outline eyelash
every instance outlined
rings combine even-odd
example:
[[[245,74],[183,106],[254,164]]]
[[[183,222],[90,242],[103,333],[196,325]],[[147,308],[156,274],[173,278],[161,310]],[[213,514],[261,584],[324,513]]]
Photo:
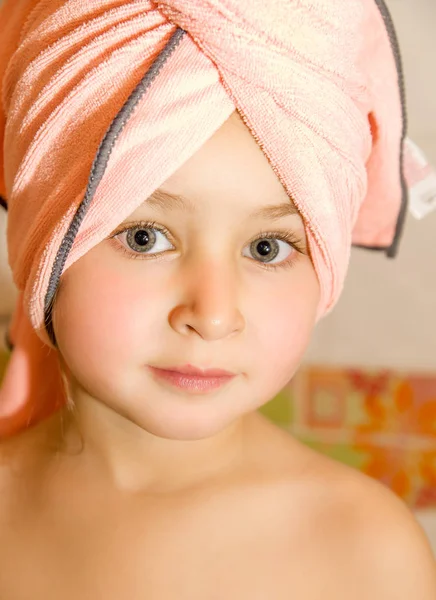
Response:
[[[289,231],[276,232],[270,231],[262,231],[248,243],[250,244],[257,239],[276,239],[287,243],[291,246],[300,254],[306,254],[302,240],[293,233]],[[134,228],[154,229],[165,235],[173,245],[174,240],[167,228],[154,222],[139,221],[122,226],[108,238],[113,241],[119,235]],[[117,243],[115,249],[126,255],[130,258],[142,260],[152,259],[157,260],[162,259],[165,252],[142,254],[128,250],[122,243]],[[293,268],[296,258],[292,253],[291,257],[279,263],[262,263],[253,259],[260,267],[269,270],[276,270],[282,268]]]

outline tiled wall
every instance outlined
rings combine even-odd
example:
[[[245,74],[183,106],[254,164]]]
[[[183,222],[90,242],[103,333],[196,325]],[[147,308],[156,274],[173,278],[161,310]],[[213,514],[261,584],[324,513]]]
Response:
[[[436,506],[436,376],[374,370],[340,369],[316,367],[306,367],[301,370],[287,388],[269,403],[262,408],[261,412],[319,451],[358,469],[384,483],[416,510]]]

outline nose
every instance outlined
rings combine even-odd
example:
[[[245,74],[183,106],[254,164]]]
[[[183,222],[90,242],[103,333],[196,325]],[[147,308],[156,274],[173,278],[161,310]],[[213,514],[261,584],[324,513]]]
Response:
[[[197,262],[189,268],[184,269],[177,284],[181,291],[182,299],[174,308],[169,315],[169,321],[172,328],[182,335],[197,335],[208,341],[212,341],[227,338],[243,331],[245,327],[245,321],[238,305],[238,292],[240,285],[236,268],[227,261],[218,262],[205,261],[201,265]]]

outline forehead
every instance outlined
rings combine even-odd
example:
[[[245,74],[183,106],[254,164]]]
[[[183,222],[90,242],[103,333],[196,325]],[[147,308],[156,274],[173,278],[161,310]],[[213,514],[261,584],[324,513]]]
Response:
[[[287,193],[252,134],[236,111],[230,117],[198,151],[162,184],[161,189],[168,192],[182,195],[200,203],[207,198],[221,200],[226,197],[242,200],[249,197],[256,202],[291,201]]]

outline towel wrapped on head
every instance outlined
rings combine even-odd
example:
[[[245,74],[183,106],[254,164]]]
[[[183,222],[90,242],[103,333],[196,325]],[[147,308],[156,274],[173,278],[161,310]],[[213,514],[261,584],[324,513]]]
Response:
[[[20,296],[10,333],[14,348],[0,395],[0,435],[8,435],[44,417],[65,401],[50,313],[62,273],[109,234],[213,135],[235,110],[239,112],[304,219],[311,255],[321,286],[320,317],[333,307],[342,289],[352,243],[382,249],[393,256],[401,232],[407,198],[403,172],[405,125],[404,93],[399,55],[392,23],[381,0],[97,0],[6,0],[0,10],[0,80],[2,84],[0,193],[8,204],[8,257]]]

